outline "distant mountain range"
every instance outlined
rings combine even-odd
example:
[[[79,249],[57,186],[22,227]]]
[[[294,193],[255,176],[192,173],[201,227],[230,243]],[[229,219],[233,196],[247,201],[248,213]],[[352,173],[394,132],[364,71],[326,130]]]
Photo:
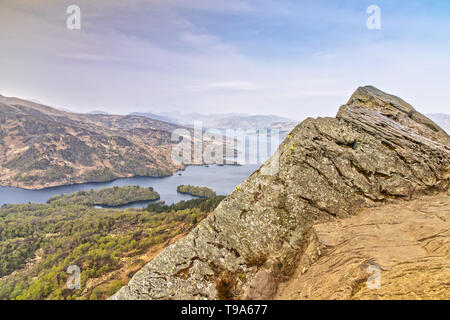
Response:
[[[157,120],[175,124],[180,124],[180,122],[175,118],[173,118],[165,116],[152,113],[148,113],[132,112],[134,113],[130,113],[130,115],[141,116]]]
[[[450,133],[450,115],[441,113],[436,113],[432,114],[428,114],[426,115],[443,129]]]
[[[224,114],[210,114],[190,113],[184,114],[176,112],[170,113],[167,112],[159,114],[149,113],[140,113],[136,112],[131,114],[150,118],[158,120],[190,127],[194,126],[194,121],[201,121],[204,128],[229,129],[255,130],[262,129],[278,129],[281,131],[291,131],[298,123],[298,121],[274,115],[254,115],[234,113]]]
[[[77,183],[112,180],[119,177],[142,176],[168,176],[184,166],[172,163],[171,154],[173,143],[170,139],[173,131],[182,126],[149,118],[130,115],[126,116],[99,114],[77,114],[63,111],[22,99],[0,96],[0,184],[32,189]]]

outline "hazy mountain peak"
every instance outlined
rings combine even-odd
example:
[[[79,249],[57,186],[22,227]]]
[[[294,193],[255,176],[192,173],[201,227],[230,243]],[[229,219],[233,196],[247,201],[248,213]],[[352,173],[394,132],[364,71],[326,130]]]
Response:
[[[134,115],[138,115],[191,127],[193,126],[195,122],[201,122],[204,128],[225,129],[230,129],[235,130],[239,129],[246,130],[271,129],[278,129],[282,131],[289,131],[293,129],[298,122],[294,120],[275,115],[254,115],[242,113],[214,114],[189,113],[185,114],[177,112],[171,113],[165,112],[160,114],[150,113],[131,113]]]

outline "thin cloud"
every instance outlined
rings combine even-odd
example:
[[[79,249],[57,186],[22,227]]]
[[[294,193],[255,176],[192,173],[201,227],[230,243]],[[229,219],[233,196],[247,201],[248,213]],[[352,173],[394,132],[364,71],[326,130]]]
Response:
[[[218,89],[237,90],[241,90],[245,91],[250,90],[254,90],[258,89],[258,87],[255,83],[247,81],[225,81],[223,82],[217,82],[211,83],[206,86],[209,88]]]
[[[450,36],[442,31],[450,29],[450,10],[427,10],[427,3],[419,1],[409,9],[389,1],[379,0],[382,11],[382,31],[370,31],[365,27],[366,12],[363,4],[356,5],[353,1],[284,1],[154,0],[125,2],[117,0],[77,1],[82,11],[82,29],[74,33],[65,28],[66,6],[73,3],[47,0],[28,6],[28,1],[2,1],[0,5],[0,94],[34,98],[56,106],[63,106],[80,111],[102,109],[111,113],[126,113],[132,111],[162,112],[167,110],[210,113],[219,112],[273,113],[298,119],[310,116],[335,115],[338,105],[345,103],[351,93],[360,85],[372,84],[402,97],[426,112],[447,112],[450,93],[446,88],[450,82]]]

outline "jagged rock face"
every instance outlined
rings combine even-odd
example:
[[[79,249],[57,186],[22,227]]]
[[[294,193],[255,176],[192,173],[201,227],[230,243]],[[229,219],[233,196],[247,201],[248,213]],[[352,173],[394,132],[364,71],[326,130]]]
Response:
[[[279,148],[279,171],[273,175],[263,175],[261,169],[269,168],[277,157],[272,158],[245,181],[217,207],[215,211],[187,236],[163,251],[135,275],[128,285],[122,288],[112,299],[169,299],[272,298],[275,290],[270,289],[295,271],[300,253],[305,245],[304,234],[314,224],[328,222],[353,215],[363,208],[379,206],[389,202],[408,200],[423,194],[429,194],[447,190],[450,178],[450,138],[445,132],[402,100],[371,87],[364,87],[357,90],[348,103],[340,108],[336,118],[307,119],[297,126]]]

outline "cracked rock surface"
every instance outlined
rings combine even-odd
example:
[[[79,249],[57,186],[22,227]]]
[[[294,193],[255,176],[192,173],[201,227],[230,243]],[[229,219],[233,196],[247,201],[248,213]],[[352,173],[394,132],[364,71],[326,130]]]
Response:
[[[303,253],[296,271],[289,281],[280,285],[276,298],[281,299],[441,299],[450,300],[450,197],[444,193],[436,196],[427,196],[409,202],[368,209],[353,217],[313,226],[311,233],[306,240],[308,244]],[[374,277],[379,277],[378,287]]]
[[[400,98],[385,93],[373,87],[361,87],[352,96],[347,104],[342,106],[335,118],[306,119],[295,128],[280,146],[277,153],[246,180],[232,193],[203,221],[189,234],[163,251],[139,271],[112,299],[215,299],[250,298],[269,299],[274,297],[278,284],[291,276],[297,268],[300,255],[307,245],[304,237],[313,225],[351,217],[363,209],[411,200],[423,195],[430,195],[447,191],[450,181],[450,138],[447,133]],[[273,167],[279,168],[273,175],[266,174]]]

